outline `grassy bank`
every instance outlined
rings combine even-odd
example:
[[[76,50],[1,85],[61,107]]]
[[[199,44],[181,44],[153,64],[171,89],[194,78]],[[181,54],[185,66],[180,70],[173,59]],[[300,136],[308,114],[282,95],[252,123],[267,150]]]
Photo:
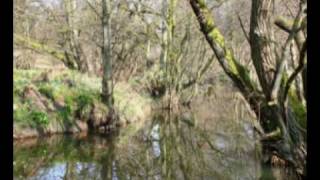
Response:
[[[98,123],[104,120],[108,113],[108,109],[101,101],[100,93],[101,89],[101,78],[95,76],[91,77],[85,74],[81,74],[74,71],[64,70],[58,72],[41,70],[14,70],[14,137],[17,138],[46,134],[68,132],[88,131],[87,121],[92,120]],[[151,111],[151,99],[144,93],[134,90],[137,84],[124,82],[119,82],[114,87],[115,108],[120,118],[120,125],[124,125],[131,122],[144,118]]]

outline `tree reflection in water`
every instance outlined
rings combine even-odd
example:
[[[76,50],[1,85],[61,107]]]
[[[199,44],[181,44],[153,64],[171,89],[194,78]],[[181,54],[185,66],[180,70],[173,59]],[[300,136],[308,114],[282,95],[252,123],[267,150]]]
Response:
[[[145,122],[139,127],[134,128],[130,127],[124,128],[112,135],[107,136],[103,135],[89,135],[81,138],[72,136],[53,136],[49,138],[34,140],[30,144],[28,141],[20,142],[15,142],[14,149],[14,175],[15,179],[63,179],[67,180],[76,179],[106,179],[110,180],[123,179],[184,179],[188,180],[199,179],[232,179],[259,179],[261,174],[260,167],[261,162],[254,138],[250,137],[250,127],[246,125],[240,127],[239,123],[225,124],[228,121],[211,122],[216,124],[202,123],[191,114],[185,115],[175,115],[163,113],[155,116],[152,120]],[[225,126],[232,129],[226,129]]]

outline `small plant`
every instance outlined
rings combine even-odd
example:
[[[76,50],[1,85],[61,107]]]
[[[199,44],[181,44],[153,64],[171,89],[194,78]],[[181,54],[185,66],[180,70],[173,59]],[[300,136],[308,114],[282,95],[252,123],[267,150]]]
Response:
[[[66,104],[65,107],[62,108],[59,112],[60,117],[65,121],[69,122],[70,120],[70,118],[72,114],[72,108],[70,104]]]
[[[22,122],[27,121],[28,115],[29,114],[27,110],[25,109],[27,108],[21,107],[17,108],[15,108],[14,111],[13,116],[15,121],[18,122]]]
[[[78,105],[78,108],[77,113],[80,118],[88,118],[88,114],[90,113],[91,107],[93,103],[93,97],[87,94],[83,93],[79,95],[76,100]]]
[[[39,111],[32,111],[30,115],[32,121],[38,126],[47,126],[49,123],[49,119],[46,113]]]
[[[54,98],[53,88],[49,86],[43,86],[39,88],[39,92],[47,97],[51,99],[55,99]]]
[[[91,96],[84,93],[82,94],[80,94],[77,98],[77,102],[80,110],[81,109],[86,108],[86,107],[91,105],[93,101],[93,98]]]

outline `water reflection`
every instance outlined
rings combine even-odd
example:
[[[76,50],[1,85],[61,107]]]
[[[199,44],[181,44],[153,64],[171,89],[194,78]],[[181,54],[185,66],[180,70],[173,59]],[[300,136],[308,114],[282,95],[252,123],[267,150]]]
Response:
[[[188,180],[199,179],[237,180],[246,179],[258,179],[261,175],[260,158],[250,125],[243,123],[238,123],[227,121],[213,121],[201,122],[190,114],[176,115],[165,114],[161,113],[149,121],[145,122],[138,128],[125,128],[111,136],[92,135],[88,136],[55,136],[48,138],[19,142],[14,143],[14,179],[106,179],[110,180],[135,179],[184,179]]]

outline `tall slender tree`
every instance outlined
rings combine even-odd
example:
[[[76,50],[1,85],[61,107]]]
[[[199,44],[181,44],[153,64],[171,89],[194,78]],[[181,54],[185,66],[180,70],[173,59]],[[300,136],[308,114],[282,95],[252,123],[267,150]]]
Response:
[[[101,49],[103,68],[102,90],[103,99],[108,106],[112,106],[113,104],[113,95],[112,74],[112,62],[111,37],[111,4],[110,0],[102,0],[102,22],[101,26],[102,30],[102,41],[103,41]]]

